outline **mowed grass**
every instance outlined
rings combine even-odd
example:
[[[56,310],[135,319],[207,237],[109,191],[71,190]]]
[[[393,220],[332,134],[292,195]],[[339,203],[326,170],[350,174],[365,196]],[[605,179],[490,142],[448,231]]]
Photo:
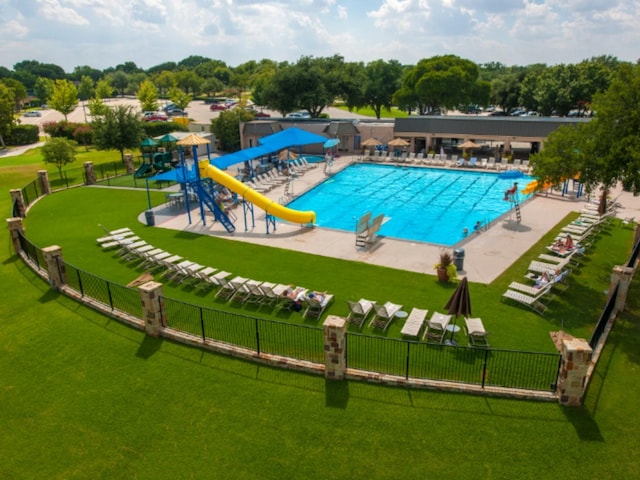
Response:
[[[638,478],[640,469],[636,454],[640,443],[638,350],[640,305],[632,292],[627,311],[617,322],[583,408],[562,408],[554,404],[382,387],[355,382],[327,382],[323,378],[257,365],[150,338],[56,294],[13,256],[7,239],[0,277],[3,300],[0,305],[0,478],[213,478],[217,479],[284,478],[557,478]],[[146,206],[146,193],[89,188],[57,194],[42,200],[26,218],[27,236],[42,246],[58,242],[69,262],[125,284],[139,272],[100,251],[94,239],[102,233],[97,223],[112,227],[131,226],[148,241],[240,274],[256,268],[274,282],[292,277],[312,288],[328,285],[342,299],[370,294],[418,305],[442,305],[452,290],[436,283],[434,277],[331,260],[322,267],[322,259],[274,249],[243,246],[228,241],[144,227],[134,219]],[[583,302],[592,301],[602,306],[601,291],[607,286],[611,263],[627,257],[630,233],[616,228],[605,230],[570,289],[552,303],[549,315],[542,317],[488,298],[525,271],[528,254],[491,286],[472,285],[474,307],[489,322],[505,317],[490,333],[497,345],[516,340],[532,347],[544,341],[525,338],[544,329],[556,329],[562,320],[572,333],[589,332]],[[168,286],[171,293],[193,299],[193,291]],[[271,256],[279,267],[265,270]],[[163,194],[152,194],[152,203],[163,201]],[[0,203],[7,212],[9,194]],[[598,309],[588,312],[588,318],[597,317]],[[603,271],[591,273],[600,261]],[[637,279],[630,290],[638,292]]]

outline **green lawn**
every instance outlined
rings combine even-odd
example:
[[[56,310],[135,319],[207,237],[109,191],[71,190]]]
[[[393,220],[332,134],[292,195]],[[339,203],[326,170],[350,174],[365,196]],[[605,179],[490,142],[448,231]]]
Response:
[[[279,479],[284,478],[523,478],[637,478],[640,474],[636,452],[640,446],[638,343],[640,336],[638,295],[631,294],[629,308],[616,325],[583,408],[571,409],[552,404],[383,387],[355,382],[331,383],[322,378],[266,367],[205,352],[160,339],[151,339],[55,293],[11,254],[8,238],[0,278],[3,300],[0,305],[0,478],[141,478]],[[346,313],[345,298],[366,296],[433,308],[444,304],[452,289],[435,283],[435,277],[254,246],[143,227],[134,218],[147,205],[145,192],[83,188],[63,192],[41,200],[25,221],[28,237],[41,246],[58,242],[69,262],[125,284],[140,273],[99,250],[94,239],[102,233],[97,224],[132,227],[151,243],[227,270],[275,281],[299,282],[313,288],[330,288],[338,297],[331,313]],[[614,226],[603,233],[566,293],[553,302],[545,318],[497,301],[507,282],[520,278],[535,248],[490,286],[471,285],[474,307],[490,326],[492,340],[496,345],[549,350],[547,332],[561,323],[575,335],[586,336],[602,305],[611,265],[627,257],[630,232]],[[16,166],[17,173],[0,179],[5,189],[23,186],[23,168]],[[194,293],[181,287],[167,287],[169,295],[192,300]],[[9,212],[9,193],[0,198],[0,207]],[[163,194],[153,193],[152,202],[163,201]],[[400,325],[394,325],[388,335],[396,336]],[[212,305],[210,293],[199,299]],[[394,280],[378,284],[376,277]],[[637,278],[631,292],[637,292]]]

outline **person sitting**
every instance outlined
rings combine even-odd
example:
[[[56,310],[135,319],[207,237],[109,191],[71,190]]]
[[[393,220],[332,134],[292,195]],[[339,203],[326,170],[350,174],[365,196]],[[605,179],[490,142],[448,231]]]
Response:
[[[312,291],[314,292],[308,292],[308,298],[313,299],[322,305],[326,297],[326,296],[325,292]]]
[[[290,300],[289,309],[299,312],[302,308],[302,299],[304,295],[306,290],[301,287],[293,287],[291,284],[288,288],[283,291],[282,295]]]
[[[566,238],[564,242],[564,246],[567,250],[571,250],[575,248],[575,246],[572,238],[570,234],[567,234]]]
[[[504,199],[505,201],[509,201],[517,192],[518,187],[518,183],[514,181],[514,185],[510,188],[505,191]]]
[[[479,233],[482,228],[482,223],[479,219],[474,226],[474,231],[477,233]]]
[[[536,280],[535,284],[535,288],[541,288],[546,285],[550,283],[551,279],[547,271],[544,271]]]

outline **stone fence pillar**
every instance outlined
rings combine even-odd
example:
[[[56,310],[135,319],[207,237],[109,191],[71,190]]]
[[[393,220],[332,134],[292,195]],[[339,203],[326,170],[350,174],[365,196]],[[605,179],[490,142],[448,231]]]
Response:
[[[42,249],[51,288],[56,290],[60,290],[62,286],[67,284],[67,278],[66,271],[62,255],[61,247],[53,245]]]
[[[124,154],[123,159],[125,166],[127,175],[128,174],[130,174],[134,172],[134,168],[133,155],[131,154]]]
[[[15,204],[17,208],[15,214],[19,217],[23,218],[26,217],[26,208],[23,195],[21,189],[11,189],[10,192],[12,203],[12,205]]]
[[[165,314],[165,307],[163,297],[162,283],[151,281],[140,286],[139,289],[142,307],[142,317],[145,323],[145,332],[149,335],[155,337],[159,337],[161,327],[166,327]]]
[[[559,396],[559,404],[566,406],[581,406],[584,395],[586,386],[586,376],[591,363],[593,351],[586,340],[582,339],[564,339],[562,343],[562,355],[561,366],[557,385]]]
[[[8,225],[9,230],[11,239],[15,253],[18,254],[21,252],[22,248],[20,240],[20,235],[24,236],[24,228],[21,217],[14,217],[6,220]]]
[[[323,323],[324,333],[325,367],[325,379],[344,380],[346,371],[346,328],[347,323],[346,319],[337,316],[329,315]]]
[[[51,193],[51,189],[50,182],[48,176],[48,172],[45,170],[40,170],[38,172],[37,171],[40,189],[43,195],[47,195]]]
[[[96,184],[96,178],[94,166],[93,162],[89,161],[83,163],[84,168],[85,172],[85,184],[88,185],[92,185]]]
[[[633,277],[634,269],[629,267],[615,265],[613,268],[608,293],[612,295],[617,284],[618,288],[615,304],[614,313],[616,313],[624,310],[628,293],[629,287]]]

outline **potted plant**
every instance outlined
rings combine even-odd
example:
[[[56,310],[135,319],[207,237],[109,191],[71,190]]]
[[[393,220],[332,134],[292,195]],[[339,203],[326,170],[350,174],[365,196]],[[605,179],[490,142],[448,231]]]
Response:
[[[434,267],[437,272],[439,282],[447,283],[457,277],[457,271],[456,267],[453,262],[453,256],[451,252],[443,249],[440,252],[439,262]]]

